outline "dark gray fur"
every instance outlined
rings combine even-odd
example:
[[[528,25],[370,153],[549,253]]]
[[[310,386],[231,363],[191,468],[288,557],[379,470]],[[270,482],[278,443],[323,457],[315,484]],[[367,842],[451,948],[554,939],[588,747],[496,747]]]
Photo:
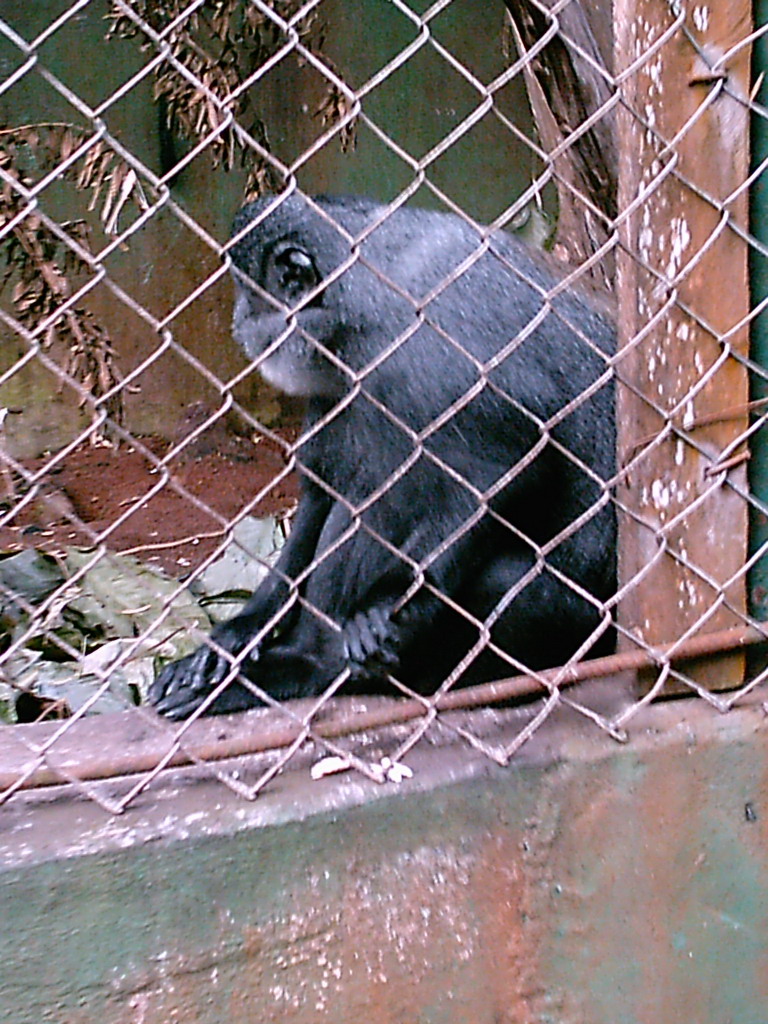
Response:
[[[599,504],[602,483],[614,475],[615,432],[610,358],[614,345],[614,326],[602,303],[573,288],[559,292],[533,330],[530,325],[544,310],[543,295],[557,288],[562,273],[549,259],[502,232],[493,235],[488,249],[455,279],[440,287],[481,245],[481,236],[457,216],[415,209],[386,210],[364,198],[290,196],[268,215],[273,196],[248,205],[235,218],[234,237],[251,228],[232,248],[236,282],[234,336],[270,382],[309,399],[304,437],[297,455],[303,493],[291,536],[276,566],[238,616],[212,632],[216,645],[243,657],[240,672],[277,699],[317,694],[348,666],[358,689],[373,687],[387,670],[417,691],[430,692],[450,673],[479,637],[479,630],[434,593],[444,594],[478,620],[493,622],[492,640],[513,662],[485,650],[474,658],[458,680],[462,685],[514,673],[514,662],[537,668],[563,662],[595,633],[597,653],[609,643],[598,604],[612,596],[615,580],[615,523],[611,503]],[[149,695],[160,711],[172,717],[186,717],[230,670],[230,661],[205,645],[192,655],[165,668]],[[240,709],[260,702],[245,683],[234,681],[205,709],[210,712]],[[594,514],[541,560],[536,551],[590,508]],[[414,564],[424,569],[424,582],[401,608],[400,601],[417,575]],[[504,596],[539,563],[540,569],[510,603]],[[360,257],[339,275],[353,252],[351,241],[361,239]],[[418,459],[398,478],[398,470],[422,445]],[[581,597],[562,577],[594,597]],[[455,413],[433,426],[456,403]]]

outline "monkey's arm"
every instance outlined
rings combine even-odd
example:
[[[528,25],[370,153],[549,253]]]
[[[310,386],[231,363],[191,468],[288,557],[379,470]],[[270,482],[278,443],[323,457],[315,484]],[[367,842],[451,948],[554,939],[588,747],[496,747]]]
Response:
[[[214,628],[208,641],[187,657],[166,665],[149,690],[149,700],[160,713],[175,719],[188,717],[232,670],[232,661],[247,648],[247,653],[239,659],[239,666],[245,676],[259,658],[259,646],[268,632],[278,624],[276,618],[289,599],[291,588],[314,558],[318,542],[332,504],[331,499],[318,488],[305,483],[304,492],[289,537],[276,564],[237,616]],[[238,710],[257,705],[259,701],[252,691],[237,680],[233,680],[206,711],[221,713]],[[213,644],[227,654],[218,653]]]

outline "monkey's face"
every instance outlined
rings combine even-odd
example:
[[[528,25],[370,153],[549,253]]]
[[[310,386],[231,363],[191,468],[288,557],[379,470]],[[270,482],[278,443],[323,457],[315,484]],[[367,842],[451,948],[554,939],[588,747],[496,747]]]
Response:
[[[257,361],[258,369],[267,381],[288,394],[305,396],[337,394],[341,387],[338,371],[329,356],[332,343],[333,320],[324,308],[322,278],[312,254],[294,238],[281,238],[248,248],[248,260],[236,262],[233,274],[235,281],[235,302],[233,316],[233,336],[249,357]]]

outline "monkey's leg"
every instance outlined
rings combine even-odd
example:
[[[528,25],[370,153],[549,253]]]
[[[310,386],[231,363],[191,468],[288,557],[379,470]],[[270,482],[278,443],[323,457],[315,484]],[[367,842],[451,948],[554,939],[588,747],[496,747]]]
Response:
[[[489,627],[493,645],[509,655],[511,662],[489,652],[480,652],[461,678],[461,686],[524,670],[536,670],[565,663],[591,635],[598,644],[602,633],[601,622],[607,617],[596,598],[593,604],[575,586],[571,586],[555,572],[543,567],[533,576],[534,559],[526,554],[513,555],[507,554],[493,559],[471,584],[456,598],[475,618]],[[473,643],[479,639],[480,632],[473,626]]]

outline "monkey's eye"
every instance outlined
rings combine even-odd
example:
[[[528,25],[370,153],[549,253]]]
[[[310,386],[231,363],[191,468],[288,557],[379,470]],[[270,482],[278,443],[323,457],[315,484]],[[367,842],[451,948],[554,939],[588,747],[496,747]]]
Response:
[[[318,284],[320,280],[314,261],[308,253],[297,247],[289,245],[274,252],[270,276],[272,280],[268,282],[277,293],[294,303]]]

